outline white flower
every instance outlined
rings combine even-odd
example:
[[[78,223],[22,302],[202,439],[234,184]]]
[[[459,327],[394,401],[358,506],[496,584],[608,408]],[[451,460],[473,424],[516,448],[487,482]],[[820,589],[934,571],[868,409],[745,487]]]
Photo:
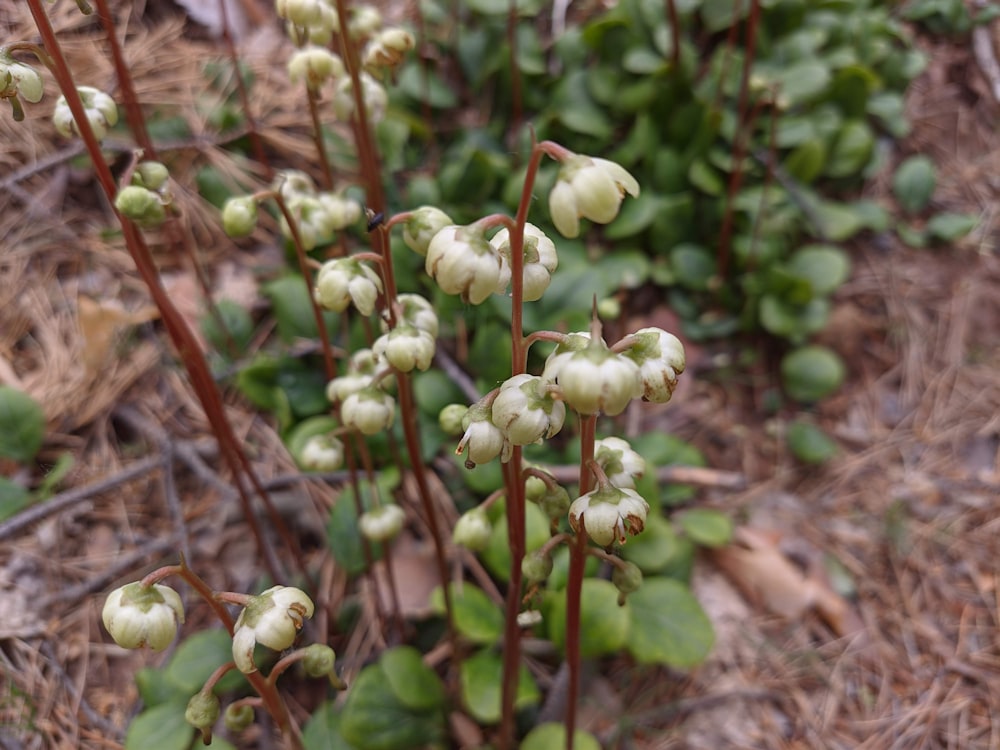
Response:
[[[630,359],[612,352],[602,340],[592,341],[584,348],[557,362],[555,381],[560,387],[563,399],[580,414],[587,415],[602,412],[612,417],[622,412],[631,399],[639,397],[642,392],[642,382],[638,366]]]
[[[438,208],[431,206],[422,206],[411,211],[403,226],[403,240],[408,247],[421,256],[426,256],[430,241],[439,231],[453,223],[449,216]]]
[[[329,435],[315,435],[308,438],[298,455],[297,460],[300,467],[308,471],[330,472],[339,469],[344,460],[344,447],[342,442],[336,437]]]
[[[476,228],[451,225],[444,228],[435,234],[429,244],[425,264],[425,271],[433,277],[444,293],[461,295],[463,301],[479,305],[495,291],[500,277],[500,255]]]
[[[384,118],[388,104],[388,96],[383,86],[369,74],[361,71],[360,78],[366,115],[370,124],[375,124]],[[352,81],[350,77],[344,77],[338,81],[332,101],[333,108],[338,118],[345,122],[351,121],[355,108]]]
[[[329,79],[338,79],[344,75],[345,69],[341,58],[324,47],[310,45],[295,52],[290,58],[287,65],[290,80],[296,84],[304,82],[310,90],[316,91]]]
[[[86,116],[96,138],[100,140],[106,136],[109,128],[114,126],[118,120],[118,114],[117,107],[113,99],[107,94],[95,88],[87,86],[78,86],[77,91],[84,106]],[[58,132],[67,137],[80,134],[79,130],[64,95],[57,99],[53,115],[53,124]]]
[[[305,172],[298,170],[284,170],[277,174],[272,184],[279,192],[283,200],[290,203],[297,199],[304,197],[315,197],[317,191],[312,178]]]
[[[617,216],[622,199],[626,193],[634,197],[639,195],[639,184],[631,174],[619,165],[607,160],[580,155],[575,155],[562,162],[557,182],[549,196],[550,215],[558,231],[566,237],[571,238],[579,235],[579,218],[583,217],[598,223],[607,224]]]
[[[491,420],[491,407],[472,405],[463,419],[463,424],[465,431],[455,451],[457,455],[461,455],[467,448],[468,452],[466,466],[471,469],[477,464],[486,463],[505,451],[506,441],[502,432]]]
[[[386,359],[369,348],[362,348],[355,351],[350,357],[348,364],[348,373],[357,374],[374,375],[388,366]]]
[[[322,11],[323,2],[319,0],[276,0],[276,9],[277,15],[300,27],[308,27],[321,21],[323,16]]]
[[[566,413],[565,405],[546,390],[546,384],[540,377],[527,374],[520,374],[509,379],[502,384],[492,406],[492,420],[512,445],[528,445],[556,435],[563,425]]]
[[[573,354],[586,348],[590,342],[590,334],[586,332],[575,332],[567,335],[566,339],[557,345],[546,360],[541,377],[545,381],[554,383],[563,365]]]
[[[251,196],[241,196],[228,199],[223,208],[222,215],[223,228],[227,235],[234,238],[248,236],[256,227],[258,220],[258,206],[256,200]]]
[[[384,356],[393,367],[401,372],[409,372],[416,368],[421,371],[427,370],[432,362],[436,347],[435,340],[430,334],[411,325],[403,324],[374,340],[373,351],[377,354]]]
[[[359,527],[363,535],[369,540],[375,542],[385,542],[397,536],[402,529],[405,519],[405,513],[399,505],[393,504],[387,504],[362,514],[359,519]]]
[[[286,206],[293,219],[303,249],[307,251],[314,249],[317,245],[330,239],[330,233],[327,227],[328,218],[326,210],[316,196],[302,193],[294,193],[290,198],[286,198]],[[279,222],[282,234],[286,239],[293,240],[293,234],[286,218],[282,213]]]
[[[428,300],[418,294],[410,293],[397,294],[396,301],[400,309],[400,315],[402,322],[406,323],[426,332],[436,339],[439,331],[439,321],[433,306]],[[388,322],[383,320],[383,331],[388,331]]]
[[[558,259],[555,244],[537,227],[529,223],[525,227],[523,251],[524,260],[523,269],[523,301],[534,301],[540,299],[550,282],[552,274],[557,269]],[[501,256],[501,267],[500,276],[495,292],[504,295],[511,280],[512,272],[510,260],[510,246],[509,229],[503,228],[489,241]]]
[[[645,459],[624,440],[617,437],[610,437],[595,441],[594,450],[594,459],[602,469],[610,482],[617,487],[634,488],[636,480],[644,474],[646,467]]]
[[[487,546],[492,534],[492,526],[485,511],[480,508],[475,508],[460,516],[453,531],[453,542],[474,551],[483,551]]]
[[[382,282],[374,270],[360,261],[349,258],[338,258],[326,262],[321,268],[317,277],[314,295],[317,302],[324,308],[340,313],[352,302],[362,315],[369,315],[373,312],[378,295],[382,290]]]
[[[102,611],[102,618],[105,628],[118,645],[132,650],[147,645],[155,651],[163,650],[174,640],[179,623],[184,623],[184,608],[179,596],[172,588],[162,585],[143,586],[141,582],[133,582],[120,587],[109,594]]]
[[[569,523],[576,533],[586,532],[593,541],[603,547],[607,547],[617,540],[622,545],[626,540],[626,532],[634,536],[642,531],[649,508],[645,500],[633,490],[628,488],[609,487],[602,489],[597,489],[574,500],[569,509]]]
[[[335,378],[328,382],[326,389],[326,395],[328,400],[332,403],[338,403],[343,401],[351,394],[371,386],[372,380],[371,374],[349,373],[346,375]]]
[[[685,352],[682,344],[676,336],[658,328],[651,327],[641,329],[630,336],[635,342],[624,354],[631,359],[639,366],[643,385],[643,399],[656,403],[665,403],[670,400],[678,381],[678,376],[685,370]]]
[[[374,435],[390,427],[393,422],[395,410],[395,403],[392,397],[375,387],[369,387],[350,394],[344,400],[341,407],[341,418],[345,425],[352,427],[366,435]]]
[[[410,51],[416,45],[413,35],[403,29],[394,27],[382,30],[369,41],[364,50],[363,57],[365,67],[394,67],[400,64],[406,52]]]
[[[0,99],[7,99],[19,96],[31,103],[36,103],[41,100],[43,92],[43,81],[39,73],[30,66],[14,59],[10,53],[0,53]]]
[[[360,219],[362,214],[362,207],[358,202],[344,197],[338,193],[322,192],[316,196],[324,211],[324,225],[327,231],[332,236],[334,232],[342,230],[357,223]]]
[[[315,605],[305,592],[293,587],[275,586],[257,596],[253,596],[241,612],[235,624],[232,649],[233,660],[242,673],[253,673],[257,668],[253,660],[254,649],[257,643],[276,651],[282,651],[292,645],[305,620],[313,615]]]

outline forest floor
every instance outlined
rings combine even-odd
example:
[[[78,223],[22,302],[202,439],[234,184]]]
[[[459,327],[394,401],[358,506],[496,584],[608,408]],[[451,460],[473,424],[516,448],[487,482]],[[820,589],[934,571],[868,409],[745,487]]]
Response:
[[[585,723],[600,735],[624,711],[638,729],[617,747],[668,748],[986,749],[1000,747],[1000,263],[997,207],[1000,190],[1000,108],[968,45],[924,40],[931,64],[910,91],[908,109],[914,128],[894,156],[926,152],[939,166],[934,208],[974,213],[982,218],[974,233],[954,247],[914,250],[888,236],[866,237],[852,246],[853,274],[837,294],[834,318],[820,339],[843,355],[850,375],[844,387],[815,410],[815,420],[840,443],[839,456],[820,467],[803,467],[786,452],[779,421],[761,406],[762,383],[728,380],[705,365],[716,352],[693,351],[689,381],[666,410],[628,416],[631,429],[668,429],[702,449],[713,469],[742,474],[743,488],[705,487],[696,502],[730,512],[740,530],[729,552],[697,563],[693,587],[718,631],[715,649],[706,664],[689,673],[637,669],[625,659],[603,662],[583,697]],[[99,623],[103,592],[184,552],[194,567],[207,562],[209,583],[239,591],[262,574],[207,421],[162,330],[113,221],[78,146],[57,136],[45,116],[57,94],[50,78],[42,105],[28,106],[24,124],[0,115],[0,383],[24,389],[44,405],[49,431],[36,468],[13,476],[33,484],[66,453],[75,463],[53,499],[0,524],[0,749],[118,748],[138,699],[131,675],[152,659],[114,646]],[[118,3],[141,99],[188,121],[193,133],[205,133],[199,66],[220,49],[167,4]],[[170,150],[184,231],[195,236],[212,287],[253,306],[260,301],[249,265],[281,260],[271,248],[249,258],[219,233],[215,211],[198,200],[193,174],[206,162],[236,179],[246,167],[205,136]],[[234,393],[226,396],[229,418],[278,504],[311,500],[295,532],[321,538],[330,491],[316,482],[302,483],[272,426]],[[98,54],[100,32],[66,1],[51,8],[81,80],[112,90],[114,73]],[[296,103],[276,95],[260,113],[262,131],[279,160],[310,150]],[[172,299],[193,322],[203,301],[196,274],[186,260],[159,246],[157,259]],[[0,0],[9,39],[35,38],[28,11],[18,0]],[[246,59],[262,85],[282,79],[263,35]],[[335,586],[345,586],[318,544],[308,552]],[[888,177],[872,180],[865,195],[890,206]],[[127,154],[129,144],[108,143],[111,150]],[[207,615],[192,611],[188,628]]]

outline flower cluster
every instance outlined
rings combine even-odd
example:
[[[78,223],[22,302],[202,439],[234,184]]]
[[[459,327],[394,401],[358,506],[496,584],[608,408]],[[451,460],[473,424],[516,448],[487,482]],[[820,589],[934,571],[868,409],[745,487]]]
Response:
[[[319,191],[308,174],[295,170],[286,170],[275,178],[275,187],[294,221],[303,250],[309,251],[320,245],[330,244],[335,238],[337,233],[357,223],[362,215],[362,207],[358,202],[345,196],[341,192]],[[283,236],[290,241],[294,237],[286,217],[282,215],[280,225]]]
[[[88,86],[78,86],[77,91],[84,106],[85,115],[96,138],[101,141],[107,134],[108,130],[118,122],[118,111],[114,100],[107,94],[95,88]],[[80,131],[64,95],[57,99],[53,114],[53,123],[57,131],[65,137],[80,136]]]
[[[139,164],[132,174],[131,183],[120,190],[115,199],[115,207],[120,213],[144,228],[154,228],[162,224],[166,217],[167,209],[172,205],[173,197],[169,187],[169,172],[163,163],[152,161],[147,161]]]

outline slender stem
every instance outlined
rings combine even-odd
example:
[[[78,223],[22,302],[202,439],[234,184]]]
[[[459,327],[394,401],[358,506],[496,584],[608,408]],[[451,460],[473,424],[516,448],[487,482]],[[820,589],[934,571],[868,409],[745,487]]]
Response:
[[[323,187],[327,190],[332,189],[333,183],[332,172],[323,136],[317,94],[312,88],[306,86],[306,91],[315,144],[323,175]]]
[[[675,74],[679,71],[681,58],[680,22],[676,7],[675,0],[666,0],[666,7],[671,29],[671,39],[672,43],[671,56],[671,65]]]
[[[581,668],[580,651],[580,614],[582,587],[587,551],[587,533],[577,533],[575,541],[570,546],[570,558],[567,584],[566,657],[569,674],[565,723],[567,750],[573,750]],[[591,466],[593,462],[596,422],[596,415],[580,416],[581,457],[579,479],[579,490],[581,497],[592,489],[594,477]]]

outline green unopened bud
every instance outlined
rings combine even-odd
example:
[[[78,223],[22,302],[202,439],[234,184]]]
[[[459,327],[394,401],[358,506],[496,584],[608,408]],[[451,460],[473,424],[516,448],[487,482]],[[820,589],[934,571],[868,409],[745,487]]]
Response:
[[[430,241],[438,231],[454,223],[446,213],[434,206],[422,206],[410,212],[409,216],[403,224],[403,241],[412,250],[421,256],[426,256]]]
[[[548,486],[544,480],[539,477],[530,474],[525,481],[525,499],[530,502],[538,504],[548,491]]]
[[[364,513],[359,517],[359,527],[363,535],[369,540],[375,542],[384,542],[393,539],[402,530],[405,520],[405,513],[400,506],[393,504],[388,504]]]
[[[571,499],[567,490],[558,484],[555,488],[547,488],[546,492],[538,502],[539,506],[547,517],[554,520],[563,517],[569,510],[571,503]]]
[[[258,222],[258,209],[256,200],[250,196],[231,198],[225,203],[222,213],[223,228],[227,235],[234,238],[247,236],[252,233]]]
[[[245,703],[235,703],[228,705],[224,713],[224,723],[227,729],[231,732],[237,733],[242,731],[249,727],[253,722],[255,716],[253,707]]]
[[[463,514],[458,520],[453,532],[453,539],[455,543],[474,551],[481,551],[485,549],[489,542],[492,532],[492,527],[484,510],[477,508]]]
[[[333,672],[335,665],[335,650],[324,644],[312,644],[304,649],[304,655],[302,661],[304,671],[308,676],[313,678],[324,677]]]
[[[439,414],[438,421],[441,428],[448,436],[458,436],[464,432],[463,420],[468,410],[467,406],[458,403],[445,406]]]
[[[166,217],[166,211],[159,195],[147,188],[134,185],[129,185],[120,190],[115,199],[115,207],[120,213],[140,226],[147,228],[154,228],[162,224]]]
[[[160,191],[164,186],[169,178],[169,172],[167,168],[163,163],[154,161],[147,161],[139,164],[134,171],[132,178],[132,184],[147,188],[153,191]]]
[[[191,697],[187,705],[184,716],[188,723],[201,730],[210,730],[217,720],[221,709],[219,698],[213,692],[202,690]]]
[[[638,566],[631,562],[625,562],[612,568],[612,582],[622,594],[626,594],[634,592],[641,586],[643,578],[642,572]]]
[[[527,581],[533,583],[538,583],[546,580],[553,570],[553,560],[549,554],[544,554],[539,551],[534,551],[525,556],[522,561],[522,572]]]

